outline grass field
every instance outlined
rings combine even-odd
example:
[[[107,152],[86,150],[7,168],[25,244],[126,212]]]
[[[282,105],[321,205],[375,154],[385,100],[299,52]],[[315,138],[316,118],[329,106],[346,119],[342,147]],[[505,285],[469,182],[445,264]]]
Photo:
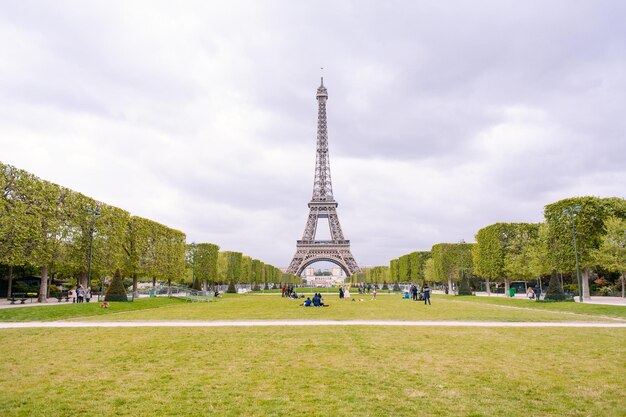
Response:
[[[274,416],[285,415],[342,416],[622,416],[626,414],[625,329],[534,329],[388,328],[354,327],[296,328],[223,328],[97,329],[78,334],[76,329],[29,329],[0,331],[0,344],[9,355],[0,364],[0,415],[5,416],[236,416]]]
[[[626,416],[626,329],[405,327],[368,326],[314,327],[282,327],[31,329],[0,329],[0,345],[5,353],[0,370],[0,416],[289,416],[293,415],[330,416],[618,416]],[[140,299],[132,303],[113,303],[106,311],[93,304],[0,309],[1,321],[56,320],[125,320],[352,319],[518,321],[591,321],[624,322],[624,307],[581,305],[572,303],[544,304],[527,301],[477,297],[435,296],[431,307],[392,295],[380,295],[377,301],[340,302],[336,296],[328,296],[329,308],[303,308],[296,300],[283,299],[278,295],[229,295],[212,303],[188,303],[174,298]]]
[[[217,301],[206,303],[189,303],[176,299],[161,298],[139,299],[131,303],[111,303],[110,309],[101,309],[97,303],[69,304],[59,306],[33,307],[0,310],[0,321],[68,320],[105,320],[109,321],[146,320],[250,320],[275,319],[380,320],[464,320],[487,321],[605,321],[626,320],[626,308],[619,306],[582,305],[573,303],[537,303],[525,300],[513,300],[501,298],[434,296],[430,307],[422,303],[403,299],[398,295],[379,295],[377,301],[371,301],[371,296],[363,296],[364,302],[339,301],[338,296],[328,296],[324,299],[331,305],[327,308],[306,308],[299,306],[301,300],[284,299],[277,295],[253,295],[227,295]]]

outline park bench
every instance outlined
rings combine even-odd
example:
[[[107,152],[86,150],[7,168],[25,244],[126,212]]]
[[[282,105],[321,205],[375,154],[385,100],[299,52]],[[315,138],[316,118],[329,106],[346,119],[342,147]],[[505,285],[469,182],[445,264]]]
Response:
[[[15,293],[9,298],[10,304],[15,304],[19,299],[20,303],[21,304],[25,304],[25,302],[27,298],[25,293]]]

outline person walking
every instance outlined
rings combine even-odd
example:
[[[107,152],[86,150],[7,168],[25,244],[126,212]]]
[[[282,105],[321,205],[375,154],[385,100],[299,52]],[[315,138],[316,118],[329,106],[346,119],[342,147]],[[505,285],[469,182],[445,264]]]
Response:
[[[347,285],[344,293],[344,297],[349,299],[350,297],[349,285],[348,287]]]
[[[373,295],[372,300],[375,301],[376,299],[377,294],[377,290],[376,286],[373,287],[373,291],[372,293]]]
[[[424,304],[428,303],[428,305],[431,305],[430,298],[430,286],[429,288],[428,284],[425,284],[422,290],[423,290],[423,294]]]
[[[344,298],[344,293],[343,286],[340,286],[339,289],[339,296],[340,300]]]
[[[90,287],[88,287],[85,292],[85,300],[88,304],[89,303],[92,297],[92,292]]]
[[[69,292],[68,296],[72,303],[76,303],[76,287],[73,287]]]

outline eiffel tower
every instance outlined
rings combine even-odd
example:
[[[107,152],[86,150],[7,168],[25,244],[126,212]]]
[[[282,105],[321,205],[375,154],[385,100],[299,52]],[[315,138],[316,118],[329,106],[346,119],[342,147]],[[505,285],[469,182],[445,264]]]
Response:
[[[312,199],[308,205],[310,209],[302,240],[297,240],[297,250],[286,272],[300,275],[306,267],[315,262],[326,261],[334,263],[341,267],[347,276],[361,271],[350,251],[350,241],[345,239],[341,228],[336,209],[338,205],[333,196],[329,162],[326,105],[328,97],[327,90],[323,83],[323,76],[320,86],[317,90],[318,112],[317,145],[315,175]],[[316,240],[317,223],[319,218],[328,218],[331,240]]]

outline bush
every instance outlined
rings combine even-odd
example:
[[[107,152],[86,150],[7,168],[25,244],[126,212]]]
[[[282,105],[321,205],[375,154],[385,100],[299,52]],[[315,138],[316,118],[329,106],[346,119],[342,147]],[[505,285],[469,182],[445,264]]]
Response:
[[[105,301],[109,302],[114,301],[128,301],[124,285],[119,269],[117,269],[109,286],[106,292]]]
[[[557,276],[556,270],[553,270],[547,291],[544,300],[549,301],[565,301],[567,298],[564,292],[560,282]]]
[[[458,295],[474,295],[471,290],[469,284],[468,280],[464,279],[460,281],[458,289]]]
[[[617,286],[613,286],[607,285],[608,286],[604,286],[597,289],[597,294],[601,296],[614,296],[619,294],[619,290],[618,290]]]

